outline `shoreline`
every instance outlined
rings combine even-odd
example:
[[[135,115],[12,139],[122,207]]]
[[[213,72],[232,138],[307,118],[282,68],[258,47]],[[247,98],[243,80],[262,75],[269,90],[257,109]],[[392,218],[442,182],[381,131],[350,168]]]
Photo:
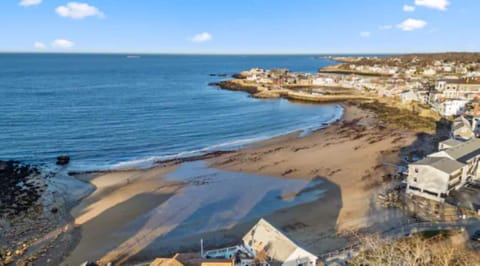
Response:
[[[205,163],[205,168],[227,177],[233,175],[247,175],[239,178],[263,177],[276,179],[279,183],[290,181],[312,183],[313,187],[301,189],[280,195],[269,203],[300,199],[313,191],[323,191],[320,198],[313,201],[271,210],[262,216],[275,224],[316,254],[322,254],[345,245],[349,240],[336,235],[375,225],[386,210],[376,210],[372,205],[376,192],[382,185],[382,178],[396,169],[382,164],[386,161],[394,165],[400,162],[399,155],[406,146],[413,146],[412,150],[417,150],[421,144],[416,143],[416,132],[388,126],[382,122],[374,111],[357,104],[346,103],[342,104],[342,117],[325,127],[314,130],[304,137],[297,131],[245,145],[241,149],[208,153],[203,155],[162,161],[147,169],[126,169],[99,171],[70,172],[68,177],[83,184],[82,189],[95,188],[82,196],[62,206],[61,212],[72,218],[56,231],[49,233],[51,240],[71,248],[61,252],[46,251],[46,257],[41,257],[38,261],[49,261],[77,264],[87,260],[99,260],[101,265],[111,262],[141,262],[180,251],[197,251],[199,237],[204,238],[209,249],[236,242],[254,221],[250,218],[241,220],[226,228],[221,227],[216,230],[175,237],[165,244],[159,237],[169,231],[185,230],[183,223],[169,225],[152,223],[148,218],[157,216],[159,209],[172,204],[187,191],[211,186],[207,178],[212,174],[193,171],[192,180],[172,180],[171,175],[184,165],[199,162]],[[68,195],[68,180],[58,179],[64,184],[63,191],[59,186],[57,190]],[[205,212],[204,206],[198,206],[198,214]],[[159,216],[152,221],[160,221],[166,217]],[[393,223],[401,221],[402,217],[398,217]],[[393,222],[383,222],[386,226]],[[103,241],[96,241],[99,236]]]
[[[334,95],[315,95],[303,92],[294,86],[295,87],[289,86],[283,87],[262,84],[248,82],[243,79],[232,79],[223,81],[210,83],[209,85],[218,87],[225,90],[246,92],[254,98],[265,99],[273,99],[282,98],[291,101],[296,101],[308,103],[338,103],[353,100],[373,100],[375,97],[351,91],[349,93],[337,94],[338,88],[334,87],[333,88],[325,86],[311,86],[309,87],[320,88],[330,91]],[[301,89],[306,86],[300,86]]]
[[[77,224],[85,223],[80,214],[85,213],[80,209],[86,209],[93,218],[112,208],[117,211],[115,206],[122,206],[123,212],[137,208],[146,199],[136,199],[132,202],[123,195],[131,195],[131,189],[135,191],[133,195],[147,194],[155,187],[165,196],[156,196],[150,200],[158,199],[160,204],[167,204],[169,198],[188,188],[190,184],[176,183],[164,178],[185,163],[204,161],[208,169],[274,177],[286,180],[300,180],[311,181],[321,177],[328,192],[319,200],[270,213],[266,217],[282,228],[290,228],[292,223],[303,224],[301,229],[288,229],[290,235],[304,243],[318,254],[346,244],[346,239],[332,235],[375,225],[386,210],[372,210],[372,201],[375,197],[373,193],[381,187],[382,177],[396,169],[382,164],[379,159],[399,164],[399,153],[403,148],[412,144],[416,137],[416,133],[404,130],[399,133],[397,129],[380,126],[374,113],[345,103],[342,118],[329,126],[312,132],[305,137],[298,137],[298,133],[291,133],[251,144],[239,150],[211,154],[162,162],[149,169],[135,169],[85,173],[76,175],[88,175],[87,181],[103,184],[72,209],[72,215],[77,220]],[[112,261],[145,261],[161,255],[167,255],[175,251],[195,250],[200,236],[210,243],[210,247],[217,247],[240,238],[250,222],[241,222],[233,227],[172,240],[167,246],[153,239],[133,250],[127,244],[132,240],[125,239],[116,243],[117,248],[97,257],[103,264]],[[88,235],[100,230],[96,226],[87,230],[83,241],[76,248],[81,250],[93,244]],[[138,217],[152,212],[154,206],[140,208],[144,214],[137,213],[135,217],[122,222],[123,226],[130,224]],[[318,244],[318,238],[331,244],[327,246]],[[355,177],[344,178],[343,174],[353,172]],[[353,161],[350,166],[342,166],[342,162]],[[322,210],[320,213],[311,213],[312,208]],[[373,140],[369,135],[378,136],[379,140]],[[399,217],[390,223],[398,222],[403,218]],[[294,198],[302,194],[298,192],[293,194]],[[84,230],[85,226],[80,226],[80,230]],[[178,190],[171,191],[172,186]],[[142,186],[146,182],[151,185]]]
[[[92,171],[69,171],[68,175],[94,188],[92,191],[67,209],[71,217],[74,228],[73,233],[76,237],[74,239],[75,244],[69,253],[73,252],[76,248],[85,249],[85,247],[77,247],[84,235],[81,224],[84,224],[87,220],[78,215],[82,212],[78,210],[86,207],[89,203],[89,198],[93,197],[101,201],[104,196],[99,196],[106,191],[122,189],[122,185],[118,186],[118,183],[124,182],[123,186],[135,185],[135,176],[141,173],[161,171],[165,174],[172,172],[182,164],[197,161],[203,161],[207,162],[216,158],[237,152],[241,150],[283,142],[287,139],[292,139],[303,138],[309,135],[314,134],[340,122],[346,117],[345,104],[337,104],[341,109],[341,115],[310,130],[307,135],[301,135],[307,129],[301,129],[270,137],[256,142],[248,143],[237,149],[222,151],[213,151],[205,154],[192,156],[181,158],[176,158],[154,162],[152,166],[145,168],[139,168],[115,169]],[[160,181],[161,186],[166,186],[168,187],[172,185],[181,189],[186,185],[184,184],[173,184]],[[105,184],[110,182],[104,180],[111,179],[116,181],[117,185]],[[99,183],[95,182],[96,178],[102,180]],[[109,203],[110,208],[115,206]],[[107,208],[101,207],[104,212]],[[131,179],[125,176],[134,177]],[[166,198],[162,198],[162,203]],[[144,211],[149,211],[147,207]],[[75,263],[79,262],[74,259]]]
[[[211,158],[235,152],[239,150],[254,146],[260,143],[267,142],[270,140],[293,134],[303,137],[317,131],[328,127],[342,120],[345,114],[345,106],[340,100],[333,103],[324,103],[329,105],[334,104],[340,109],[340,115],[337,114],[330,120],[306,127],[291,130],[269,136],[259,138],[258,140],[255,140],[241,144],[237,147],[227,148],[224,150],[212,150],[202,154],[194,155],[188,155],[184,157],[173,155],[158,156],[161,157],[173,157],[170,159],[164,159],[154,160],[147,166],[142,167],[139,163],[132,163],[135,161],[145,161],[142,159],[138,159],[122,162],[117,164],[133,164],[129,167],[120,167],[107,169],[89,170],[72,170],[68,171],[68,174],[73,176],[87,174],[103,174],[126,171],[147,170],[160,166],[171,165],[175,165],[187,162],[212,159]],[[184,151],[177,154],[192,152],[190,151]],[[223,144],[217,144],[212,146],[218,146]],[[207,149],[209,147],[200,149],[200,150]],[[238,141],[230,141],[234,143]]]

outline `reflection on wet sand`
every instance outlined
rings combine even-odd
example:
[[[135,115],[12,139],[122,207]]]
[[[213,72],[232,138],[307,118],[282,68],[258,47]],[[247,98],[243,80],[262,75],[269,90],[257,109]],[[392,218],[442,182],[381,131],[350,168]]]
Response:
[[[139,194],[122,202],[118,199],[122,194],[111,192],[118,203],[114,206],[99,211],[81,226],[82,236],[79,243],[67,262],[79,262],[76,258],[93,260],[101,258],[102,253],[107,255],[102,257],[101,262],[118,261],[124,261],[145,248],[156,249],[154,243],[166,243],[174,239],[230,228],[240,223],[253,220],[279,210],[314,201],[320,198],[325,191],[322,187],[322,180],[313,180],[285,179],[219,170],[206,167],[204,161],[196,161],[183,164],[172,172],[157,175],[155,178],[146,171],[147,179],[157,179],[162,181],[164,188],[168,184],[184,184],[181,190],[168,194],[158,192],[151,194]],[[93,209],[97,203],[91,202],[88,206],[75,210],[82,217]],[[136,178],[122,188],[131,186],[136,187],[136,183],[141,181],[143,177],[136,172]]]

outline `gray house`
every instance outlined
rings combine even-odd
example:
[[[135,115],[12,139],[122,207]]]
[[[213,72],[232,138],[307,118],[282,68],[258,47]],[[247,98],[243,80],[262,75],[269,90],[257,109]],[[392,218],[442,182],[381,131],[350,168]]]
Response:
[[[438,201],[443,202],[448,195],[450,191],[459,189],[468,181],[474,179],[480,179],[480,174],[478,168],[478,164],[480,157],[480,139],[474,138],[465,142],[450,140],[439,143],[439,152],[434,153],[423,159],[409,165],[408,169],[407,186],[407,194],[415,195]]]

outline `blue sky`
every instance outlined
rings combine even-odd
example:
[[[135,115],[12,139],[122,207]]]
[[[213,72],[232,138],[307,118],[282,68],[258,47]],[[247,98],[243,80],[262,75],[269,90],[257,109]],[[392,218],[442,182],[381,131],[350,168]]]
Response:
[[[0,51],[83,52],[225,53],[387,53],[454,51],[480,51],[480,31],[477,16],[480,12],[480,1],[476,0],[243,0],[239,1],[229,0],[80,0],[73,2],[66,0],[1,0],[0,5]]]

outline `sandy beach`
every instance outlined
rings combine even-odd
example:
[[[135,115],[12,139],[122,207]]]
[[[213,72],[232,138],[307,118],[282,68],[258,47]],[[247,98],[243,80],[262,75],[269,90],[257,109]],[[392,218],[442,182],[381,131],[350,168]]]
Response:
[[[133,170],[77,175],[79,179],[91,183],[97,189],[71,211],[75,225],[80,234],[76,246],[65,260],[65,264],[74,265],[87,260],[98,260],[102,265],[112,261],[118,263],[147,261],[161,255],[166,255],[179,251],[197,250],[200,237],[205,240],[207,249],[235,243],[260,216],[266,218],[314,253],[321,254],[341,247],[349,241],[342,234],[377,224],[387,227],[399,222],[404,216],[389,210],[375,208],[374,199],[386,176],[395,172],[401,160],[399,155],[413,149],[432,148],[417,139],[417,132],[387,127],[377,121],[374,113],[346,104],[343,120],[302,138],[295,133],[270,139],[233,152],[215,154],[197,162],[189,160],[170,161],[148,170]],[[222,189],[226,185],[237,189]]]
[[[342,193],[342,207],[337,222],[338,231],[366,226],[369,218],[367,214],[370,206],[370,188],[381,182],[383,176],[395,171],[396,169],[383,163],[399,164],[400,159],[397,155],[401,148],[412,144],[416,139],[416,134],[410,131],[394,129],[379,126],[374,118],[374,114],[361,110],[356,107],[347,107],[342,122],[321,130],[303,138],[297,138],[293,136],[282,137],[265,144],[259,143],[256,147],[239,151],[234,154],[223,156],[210,160],[210,165],[217,168],[289,178],[311,179],[317,177],[322,177],[339,186]]]
[[[91,183],[96,188],[94,192],[84,199],[72,209],[71,214],[74,219],[74,225],[80,229],[81,235],[78,244],[64,262],[68,265],[77,265],[87,260],[86,255],[100,257],[126,240],[129,236],[114,235],[115,231],[141,215],[161,204],[178,191],[183,185],[182,183],[168,182],[159,177],[172,170],[175,166],[170,167],[163,167],[146,170],[137,170],[113,172],[104,174],[85,174],[75,176],[80,180]]]

